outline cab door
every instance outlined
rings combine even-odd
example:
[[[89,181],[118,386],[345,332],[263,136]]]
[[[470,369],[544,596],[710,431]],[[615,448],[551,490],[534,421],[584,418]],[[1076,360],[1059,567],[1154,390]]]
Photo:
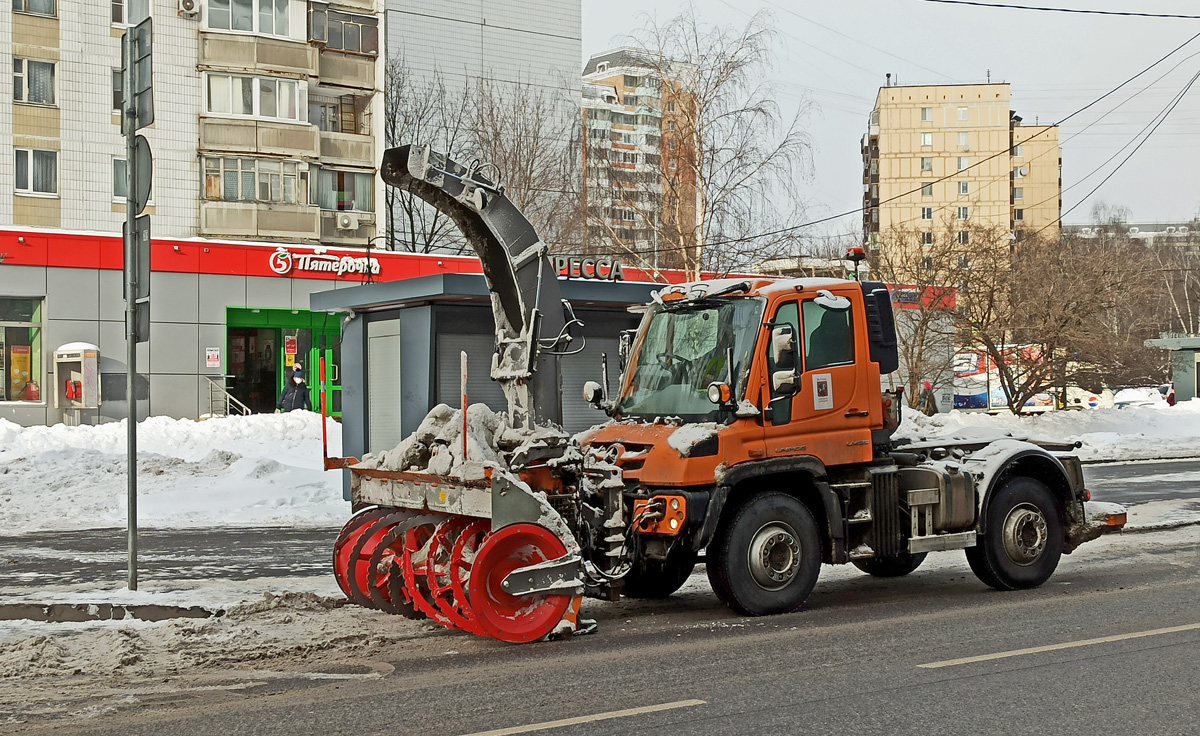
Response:
[[[814,455],[829,466],[869,461],[872,457],[869,395],[866,366],[869,356],[859,354],[857,337],[865,328],[863,317],[850,299],[824,291],[780,302],[771,320],[772,327],[791,326],[795,347],[795,359],[793,365],[776,365],[774,353],[768,340],[766,360],[768,372],[765,388],[771,409],[764,421],[767,456]],[[774,390],[770,376],[774,371],[793,369],[797,375],[794,392]]]

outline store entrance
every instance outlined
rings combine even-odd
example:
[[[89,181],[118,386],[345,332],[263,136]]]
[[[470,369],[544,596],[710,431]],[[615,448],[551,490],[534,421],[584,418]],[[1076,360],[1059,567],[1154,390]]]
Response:
[[[279,378],[277,370],[278,362],[279,329],[265,328],[231,327],[228,332],[229,348],[229,373],[231,377],[228,383],[228,392],[256,413],[270,413],[276,409]]]

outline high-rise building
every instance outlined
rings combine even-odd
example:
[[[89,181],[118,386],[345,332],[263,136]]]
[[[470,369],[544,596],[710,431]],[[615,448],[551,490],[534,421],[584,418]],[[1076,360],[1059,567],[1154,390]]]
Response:
[[[1061,154],[1056,126],[1028,125],[1012,110],[1008,83],[931,86],[887,86],[880,88],[861,147],[863,162],[864,241],[869,248],[888,241],[891,231],[915,232],[928,242],[942,233],[966,239],[970,227],[999,228],[1011,232],[1014,239],[1045,230],[1058,233],[1061,204]]]
[[[682,260],[677,244],[694,232],[696,216],[696,181],[694,172],[698,152],[687,97],[678,79],[663,79],[662,69],[671,68],[638,49],[620,48],[592,56],[584,67],[583,82],[584,194],[588,215],[585,249],[596,252],[640,253],[645,265],[670,268]]]

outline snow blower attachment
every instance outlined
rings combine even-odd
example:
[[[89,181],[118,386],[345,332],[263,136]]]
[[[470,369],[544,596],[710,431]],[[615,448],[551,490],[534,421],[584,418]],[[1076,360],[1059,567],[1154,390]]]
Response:
[[[480,257],[495,314],[496,346],[489,375],[501,385],[509,411],[497,415],[481,404],[458,410],[442,405],[430,412],[417,431],[392,450],[359,460],[330,458],[325,466],[348,468],[352,475],[352,501],[358,513],[346,524],[334,547],[334,569],[339,586],[353,602],[406,616],[427,617],[446,626],[511,642],[523,642],[580,629],[577,616],[584,586],[582,557],[574,532],[563,516],[577,517],[574,474],[568,468],[580,460],[562,429],[557,360],[573,341],[568,329],[579,324],[560,295],[543,241],[498,185],[481,175],[482,165],[469,169],[425,146],[405,146],[385,151],[381,174],[388,185],[405,189],[450,216]]]

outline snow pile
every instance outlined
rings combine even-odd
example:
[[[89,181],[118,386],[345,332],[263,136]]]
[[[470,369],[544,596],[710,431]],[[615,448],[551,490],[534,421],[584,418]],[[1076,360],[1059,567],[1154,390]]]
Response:
[[[462,409],[455,410],[445,404],[436,405],[423,420],[416,431],[400,442],[397,446],[378,455],[367,453],[357,467],[368,469],[380,468],[389,470],[417,472],[468,479],[483,478],[483,469],[488,466],[508,469],[499,449],[501,437],[508,428],[506,416],[493,411],[482,402],[468,406],[466,421],[466,454],[464,458]]]
[[[1084,460],[1126,460],[1200,456],[1200,398],[1171,407],[1164,404],[1078,411],[1054,411],[1032,416],[1016,416],[1006,412],[995,415],[954,411],[929,417],[905,407],[902,423],[894,436],[912,440],[988,440],[1008,436],[1060,442],[1082,442],[1077,454]]]
[[[286,524],[339,525],[350,511],[342,496],[341,473],[322,470],[320,415],[298,410],[290,413],[218,418],[200,422],[155,416],[139,424],[139,524],[149,527]],[[0,534],[38,530],[122,526],[126,523],[125,422],[88,426],[22,427],[0,418]],[[340,453],[340,425],[330,418],[328,428],[331,455]]]

